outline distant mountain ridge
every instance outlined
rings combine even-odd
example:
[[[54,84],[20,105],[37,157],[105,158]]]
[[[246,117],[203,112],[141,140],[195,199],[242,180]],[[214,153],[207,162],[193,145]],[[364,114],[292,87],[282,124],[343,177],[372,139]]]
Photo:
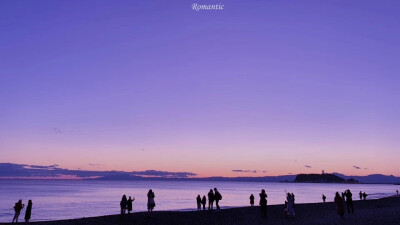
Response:
[[[400,177],[396,177],[392,175],[373,174],[365,176],[349,176],[338,173],[332,173],[335,174],[337,176],[347,180],[349,179],[353,179],[358,181],[361,183],[381,184],[400,184]]]

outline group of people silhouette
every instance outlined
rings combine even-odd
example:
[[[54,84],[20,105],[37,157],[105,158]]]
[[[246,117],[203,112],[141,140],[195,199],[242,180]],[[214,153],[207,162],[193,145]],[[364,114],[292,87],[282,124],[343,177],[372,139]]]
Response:
[[[130,214],[132,210],[132,204],[135,199],[133,196],[133,199],[130,195],[128,200],[125,194],[124,194],[120,202],[121,211],[121,215],[127,214],[126,213],[127,210],[129,215]],[[155,195],[151,188],[147,194],[148,201],[147,202],[147,208],[150,216],[153,211],[154,207],[156,206],[155,201]]]
[[[219,201],[223,200],[222,199],[222,196],[216,187],[215,189],[210,189],[210,190],[207,195],[208,197],[208,210],[211,211],[213,210],[214,201],[215,203],[217,212],[218,211],[220,210]],[[207,199],[205,195],[201,198],[199,194],[196,198],[197,208],[198,212],[199,211],[203,208],[203,212],[204,210],[205,212],[206,208]]]
[[[14,207],[14,211],[15,213],[13,218],[12,223],[18,223],[18,219],[21,212],[25,205],[23,204],[21,198],[19,201],[15,203]],[[28,202],[27,208],[26,206],[25,216],[24,218],[26,223],[28,223],[31,217],[32,206],[32,202],[30,199]]]
[[[350,213],[354,214],[354,209],[352,195],[351,191],[348,189],[340,195],[339,192],[336,192],[335,196],[334,201],[338,215],[343,218],[344,216],[345,209],[344,208],[344,203],[346,203],[348,212],[350,215]]]

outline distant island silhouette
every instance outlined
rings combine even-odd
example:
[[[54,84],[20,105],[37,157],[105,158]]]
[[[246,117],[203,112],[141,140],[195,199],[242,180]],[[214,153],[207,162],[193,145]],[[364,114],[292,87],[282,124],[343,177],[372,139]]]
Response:
[[[322,174],[301,174],[297,175],[294,181],[294,182],[313,183],[359,183],[357,180],[353,179],[349,179],[347,180],[334,174],[328,174],[324,173]]]

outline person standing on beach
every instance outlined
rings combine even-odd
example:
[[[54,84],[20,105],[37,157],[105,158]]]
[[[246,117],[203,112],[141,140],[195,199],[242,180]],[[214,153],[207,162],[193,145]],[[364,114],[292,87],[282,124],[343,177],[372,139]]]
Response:
[[[214,188],[214,191],[215,195],[214,193],[216,205],[216,210],[218,211],[220,210],[219,201],[222,200],[222,196],[217,189],[218,188]]]
[[[367,195],[368,196],[365,192],[361,195],[363,196],[363,200],[366,200]]]
[[[30,200],[29,199],[25,214],[25,218],[23,219],[25,219],[25,223],[29,223],[29,221],[31,217],[32,205],[32,201]]]
[[[152,189],[150,189],[147,195],[148,201],[147,205],[148,211],[149,213],[153,212],[153,210],[156,204],[155,203],[155,199],[154,201],[155,196],[154,191],[153,193]]]
[[[326,197],[323,193],[322,198],[322,199],[325,204],[326,200]]]
[[[264,189],[262,189],[260,195],[259,193],[260,199],[259,205],[261,206],[261,216],[265,218],[267,217],[267,194],[266,194]]]
[[[396,190],[397,195],[400,193],[398,192],[400,191]]]
[[[122,198],[120,204],[121,211],[121,215],[124,215],[126,213],[127,205],[127,198],[125,194],[122,196]]]
[[[352,194],[350,190],[349,189],[345,192],[347,207],[349,215],[350,213],[350,208],[353,215],[354,214],[354,210],[352,198]]]
[[[290,193],[287,193],[287,211],[286,209],[287,216],[292,217],[294,217],[295,214],[294,209],[294,195]]]
[[[213,209],[213,203],[215,199],[215,196],[212,189],[211,188],[208,194],[208,201],[209,203],[208,208],[211,212]]]
[[[199,194],[196,199],[197,203],[197,210],[200,211],[201,209],[201,198]]]
[[[133,206],[132,208],[132,204],[135,199],[134,196],[132,199],[131,196],[129,196],[129,199],[127,201],[127,206],[128,214],[130,214],[132,210]]]
[[[362,200],[363,195],[361,191],[359,193],[359,199]]]
[[[204,194],[203,197],[201,201],[201,202],[203,206],[203,211],[205,211],[206,203],[206,197]]]
[[[254,197],[252,193],[250,196],[250,204],[253,208],[254,204]]]
[[[343,198],[339,195],[339,191],[338,193],[337,191],[334,199],[334,201],[337,211],[338,214],[342,219],[344,215],[344,203]]]
[[[15,213],[12,223],[14,223],[14,220],[17,224],[18,222],[18,220],[20,213],[24,206],[24,204],[22,204],[22,200],[21,199],[16,203],[15,204],[14,209]]]

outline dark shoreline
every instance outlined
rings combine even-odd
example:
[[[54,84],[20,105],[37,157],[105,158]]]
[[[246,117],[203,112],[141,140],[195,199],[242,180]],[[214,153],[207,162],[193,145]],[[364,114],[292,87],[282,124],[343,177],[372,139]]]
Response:
[[[268,219],[260,218],[260,207],[242,207],[223,209],[218,212],[200,211],[154,211],[152,218],[148,217],[147,212],[139,212],[127,215],[123,218],[119,215],[112,215],[74,219],[36,222],[32,222],[32,224],[39,225],[112,225],[129,224],[137,225],[141,224],[178,225],[208,225],[212,224],[219,225],[243,225],[266,224],[302,224],[306,225],[345,224],[358,224],[362,225],[379,224],[397,225],[400,224],[400,196],[393,196],[374,200],[354,201],[355,215],[346,213],[344,219],[341,219],[336,213],[334,202],[320,203],[297,204],[295,209],[296,213],[296,218],[284,218],[283,213],[284,205],[272,205],[268,207]],[[23,215],[20,216],[21,222],[23,224]],[[11,223],[0,223],[2,225]]]

